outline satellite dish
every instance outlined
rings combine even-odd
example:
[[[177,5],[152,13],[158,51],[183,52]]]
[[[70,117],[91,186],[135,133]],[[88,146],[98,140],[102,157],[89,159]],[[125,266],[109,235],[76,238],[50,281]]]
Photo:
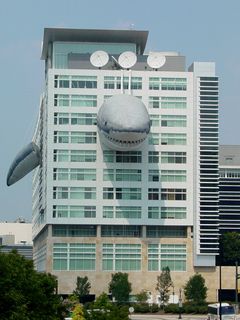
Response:
[[[109,59],[108,53],[104,51],[99,51],[101,50],[97,51],[96,51],[92,53],[90,57],[90,61],[92,65],[99,68],[102,67],[108,63]]]
[[[119,65],[123,68],[128,69],[134,66],[137,61],[137,57],[135,53],[130,51],[126,51],[119,55],[118,61]]]
[[[147,62],[149,66],[150,67],[154,69],[157,69],[161,67],[165,64],[166,61],[166,57],[159,52],[151,52],[148,57],[147,60]]]

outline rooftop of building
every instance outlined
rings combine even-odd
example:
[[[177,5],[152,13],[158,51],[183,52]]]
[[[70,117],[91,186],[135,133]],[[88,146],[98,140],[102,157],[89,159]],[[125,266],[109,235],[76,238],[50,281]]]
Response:
[[[148,31],[132,30],[126,30],[94,29],[76,29],[54,28],[44,28],[44,35],[43,39],[41,59],[45,60],[47,57],[48,48],[48,44],[56,41],[67,42],[89,42],[120,43],[133,43],[137,45],[140,50],[140,54],[143,54],[146,44],[148,35]]]

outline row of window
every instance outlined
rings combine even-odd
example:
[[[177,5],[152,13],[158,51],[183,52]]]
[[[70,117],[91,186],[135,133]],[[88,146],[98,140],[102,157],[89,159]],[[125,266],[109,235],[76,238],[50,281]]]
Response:
[[[91,132],[71,131],[54,131],[54,143],[64,143],[83,144],[93,144],[97,143],[97,133],[95,132]]]
[[[53,199],[96,199],[96,187],[53,187]],[[106,200],[114,200],[112,199],[121,200],[142,200],[142,188],[123,188],[103,187],[103,191],[102,198]],[[181,201],[186,200],[186,188],[180,188],[148,188],[148,200],[165,200],[174,201],[179,200]]]
[[[59,94],[54,94],[54,106],[57,107],[97,107],[97,95],[79,95]],[[157,109],[161,108],[162,109],[187,109],[187,97],[175,97],[153,96],[149,96],[148,100],[148,104],[149,108]],[[111,95],[104,95],[104,101],[112,96]],[[142,97],[137,97],[140,99]]]
[[[70,125],[68,124],[75,125],[96,125],[97,122],[96,117],[97,119],[97,115],[93,113],[54,113],[54,124],[57,125]]]
[[[53,237],[97,237],[97,226],[92,224],[90,225],[64,225],[53,225],[52,229],[52,233]],[[142,227],[139,225],[121,225],[101,225],[101,237],[108,237],[131,238],[139,238],[143,236],[142,231]],[[146,237],[151,238],[187,238],[187,228],[183,226],[165,226],[154,225],[150,226],[146,226]]]
[[[55,149],[53,157],[54,162],[96,162],[97,158],[96,150],[65,150]],[[107,163],[142,163],[142,151],[125,151],[103,150],[103,161]],[[164,152],[154,151],[148,151],[148,163],[160,163],[185,164],[187,156],[186,157],[186,152],[162,151]]]
[[[96,132],[74,131],[54,131],[54,143],[62,143],[85,144],[93,144],[97,143],[97,134]],[[152,145],[186,145],[187,143],[187,137],[186,133],[150,133],[148,140],[149,144]]]
[[[96,271],[96,244],[88,243],[53,243],[53,270],[58,271],[69,270],[73,270]],[[104,243],[102,246],[102,262],[101,266],[103,271],[141,271],[142,259],[142,249],[141,244],[118,244]],[[168,266],[171,271],[186,271],[187,252],[185,244],[149,244],[147,257],[148,261],[148,271],[161,271],[163,268]]]
[[[96,218],[96,206],[92,206],[86,205],[87,206],[71,205],[53,205],[53,218]],[[142,217],[142,208],[139,206],[103,206],[102,211],[102,218],[116,218],[139,219]],[[148,219],[186,219],[186,207],[154,207],[150,206],[152,207],[148,207]]]
[[[96,181],[96,169],[86,168],[53,168],[53,180],[63,180]],[[142,181],[142,173],[141,169],[103,169],[103,181]],[[186,170],[148,170],[148,181],[155,182],[161,181],[174,182],[186,182]]]
[[[96,125],[97,123],[97,115],[94,113],[54,113],[54,124],[57,125]],[[158,115],[150,115],[151,126],[156,127],[186,127],[186,116],[184,115],[162,115],[160,121],[160,116]]]
[[[59,75],[55,75],[54,84],[55,88],[74,88],[97,89],[97,76],[75,76]],[[187,79],[183,78],[149,77],[149,90],[170,90],[187,91]],[[104,89],[137,89],[142,90],[142,77],[132,77],[108,76],[104,76]]]
[[[148,141],[149,145],[186,145],[187,143],[187,135],[184,133],[150,133],[149,136]]]

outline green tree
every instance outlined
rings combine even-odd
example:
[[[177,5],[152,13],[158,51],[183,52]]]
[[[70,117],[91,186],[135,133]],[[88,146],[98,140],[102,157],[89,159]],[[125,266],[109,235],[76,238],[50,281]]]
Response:
[[[140,293],[136,294],[136,301],[140,303],[146,303],[148,299],[148,293],[146,291],[142,290]]]
[[[169,267],[164,267],[166,268],[163,268],[161,273],[160,276],[157,277],[157,282],[156,289],[159,293],[161,306],[163,307],[167,302],[168,304],[170,287],[172,287],[173,283],[171,278],[170,271]]]
[[[239,265],[240,261],[240,234],[236,232],[228,232],[224,234],[223,234],[220,241],[221,241],[221,245],[223,262],[229,265],[233,265],[237,262]]]
[[[107,294],[103,292],[100,296],[99,295],[94,303],[94,308],[107,310],[111,309],[112,305],[112,303]]]
[[[82,298],[90,293],[91,285],[89,281],[87,276],[83,277],[77,277],[76,288],[73,293],[77,296],[80,302],[81,302]]]
[[[128,280],[128,275],[127,273],[123,273],[119,272],[115,274],[112,274],[112,278],[110,283],[109,284],[109,292],[111,292],[113,297],[119,302],[125,302],[129,301],[129,295],[132,289],[131,288],[131,284]]]
[[[200,303],[204,303],[206,299],[207,295],[207,288],[205,285],[205,280],[202,276],[202,275],[197,273],[191,277],[190,278],[186,284],[184,288],[184,290],[185,298],[189,301],[199,304]]]
[[[97,297],[96,301],[90,305],[90,308],[85,312],[85,316],[86,320],[128,320],[128,307],[124,307],[117,304],[112,303],[112,302],[108,297],[106,293],[102,293],[99,297]]]
[[[65,310],[60,298],[56,293],[57,282],[55,277],[49,274],[39,273],[33,269],[33,262],[20,255],[15,251],[8,253],[0,253],[0,309],[1,319],[22,320],[55,320],[63,319],[62,315]]]
[[[72,315],[72,320],[85,320],[84,313],[84,311],[82,305],[78,303],[79,304],[76,304],[73,310]]]

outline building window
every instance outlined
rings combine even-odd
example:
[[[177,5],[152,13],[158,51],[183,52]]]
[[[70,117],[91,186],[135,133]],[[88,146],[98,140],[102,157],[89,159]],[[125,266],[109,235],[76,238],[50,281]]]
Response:
[[[56,150],[55,148],[53,158],[54,162],[68,162],[69,160],[69,150]]]
[[[159,207],[148,207],[148,218],[151,219],[159,219]]]
[[[161,90],[169,90],[186,91],[187,89],[187,79],[185,78],[162,78],[161,81]]]
[[[104,150],[103,153],[103,161],[109,163],[113,163],[115,158],[115,154],[113,150]]]
[[[187,236],[187,228],[182,226],[159,226],[156,225],[152,226],[147,226],[146,229],[147,232],[146,233],[147,237],[152,238],[186,238]]]
[[[166,200],[170,201],[181,200],[181,201],[186,200],[186,189],[180,189],[166,188],[162,188],[161,191],[161,200]]]
[[[116,169],[116,181],[141,181],[141,170],[137,169]]]
[[[94,150],[56,150],[55,148],[54,153],[54,162],[96,162],[96,151]]]
[[[96,114],[90,113],[72,113],[70,114],[71,118],[71,125],[96,125],[97,121],[96,118]]]
[[[70,161],[73,162],[96,162],[96,151],[94,150],[71,150],[70,155]]]
[[[57,125],[68,125],[69,123],[69,113],[54,113],[54,124]]]
[[[71,88],[79,88],[92,89],[97,88],[97,77],[95,76],[72,76],[71,81]]]
[[[116,199],[129,200],[141,200],[141,188],[116,188]]]
[[[161,163],[172,163],[177,164],[186,163],[186,152],[161,152]]]
[[[53,225],[52,230],[53,237],[96,237],[96,226],[92,225]]]
[[[149,136],[148,141],[149,145],[159,145],[160,143],[160,134],[158,133],[150,133]]]
[[[148,244],[148,270],[151,271],[160,271],[165,267],[169,267],[170,271],[186,271],[187,253],[185,244]]]
[[[149,170],[148,179],[148,181],[155,182],[159,182],[160,180],[160,170]]]
[[[54,205],[53,208],[53,218],[95,218],[96,216],[96,206],[78,206],[70,205],[72,206],[66,205]]]
[[[110,187],[103,187],[103,199],[109,199],[107,200],[114,199],[114,188]]]
[[[67,131],[54,131],[54,143],[69,143],[69,132]]]
[[[104,89],[121,89],[123,86],[123,89],[129,89],[129,77],[123,77],[121,80],[121,77],[117,76],[105,76],[104,79]],[[140,77],[131,77],[131,89],[142,89],[142,78]]]
[[[70,104],[71,107],[97,107],[97,95],[71,95]]]
[[[148,154],[148,162],[151,163],[159,163],[159,151],[149,151]]]
[[[131,77],[131,89],[135,90],[139,89],[140,91],[142,88],[142,78],[140,77]]]
[[[54,87],[57,88],[69,88],[70,86],[70,77],[65,75],[55,75],[54,80]]]
[[[105,271],[141,271],[141,244],[110,244],[106,243],[102,245],[102,270]]]
[[[94,187],[53,187],[53,199],[96,199],[96,188]]]
[[[65,143],[82,144],[86,144],[90,143],[92,144],[97,142],[97,133],[95,132],[89,132],[71,131],[72,132],[66,131],[54,131],[54,143]]]
[[[150,109],[153,108],[160,109],[158,108],[167,109],[186,109],[187,105],[187,98],[185,97],[167,97],[153,96],[149,96],[149,98],[148,105]]]
[[[104,150],[103,153],[103,158],[104,162],[115,163],[113,162],[122,163],[141,163],[142,159],[142,155],[141,151],[118,151],[108,150]]]
[[[97,107],[97,95],[69,95],[55,94],[54,97],[54,106],[57,107]]]
[[[156,109],[160,108],[160,97],[156,96],[150,96],[149,99],[148,104],[149,108],[156,108]]]
[[[151,126],[154,127],[160,127],[160,120],[159,115],[155,115],[151,114],[153,115],[150,114],[150,118]]]
[[[96,181],[96,169],[86,169],[74,168],[70,169],[66,168],[54,168],[53,171],[54,172],[53,177],[54,180],[79,180],[92,181]]]
[[[186,116],[184,115],[162,115],[161,118],[161,126],[164,127],[186,127],[187,122],[186,120]]]
[[[114,207],[112,206],[103,206],[103,211],[102,215],[103,213],[103,218],[113,218],[114,216]]]
[[[142,155],[141,151],[116,151],[116,162],[125,163],[141,163],[142,159]]]
[[[69,244],[61,243],[53,243],[53,270],[59,271],[66,270],[75,270],[94,271],[96,262],[96,244],[76,243],[67,243]]]
[[[104,237],[133,237],[137,238],[141,237],[141,226],[127,225],[115,225],[117,226],[111,225],[102,225],[101,228],[101,236]]]
[[[114,169],[103,169],[103,180],[106,181],[112,181],[116,180],[114,178]]]
[[[161,145],[186,145],[187,142],[186,135],[185,133],[162,133],[161,136]]]
[[[186,109],[187,105],[187,98],[185,97],[161,97],[161,108],[164,109]]]
[[[149,80],[149,90],[169,90],[186,91],[187,89],[187,79],[185,78],[164,78],[154,77],[150,77]]]
[[[121,206],[117,206],[116,209],[116,218],[136,219],[141,219],[141,207]]]
[[[104,89],[121,89],[121,77],[111,76],[105,76],[104,79]]]
[[[161,181],[168,182],[186,182],[186,170],[161,170]]]
[[[73,132],[72,130],[71,135],[71,143],[84,144],[95,144],[97,141],[97,133],[95,132]]]
[[[149,80],[149,90],[159,90],[160,88],[160,78],[158,77],[150,77]]]
[[[149,188],[148,191],[148,200],[159,200],[159,189],[157,188]]]
[[[64,270],[68,270],[68,248],[68,244],[64,243],[54,243],[53,246],[53,270],[57,270],[60,271]]]
[[[161,219],[185,219],[186,217],[186,207],[162,207],[161,210]]]

